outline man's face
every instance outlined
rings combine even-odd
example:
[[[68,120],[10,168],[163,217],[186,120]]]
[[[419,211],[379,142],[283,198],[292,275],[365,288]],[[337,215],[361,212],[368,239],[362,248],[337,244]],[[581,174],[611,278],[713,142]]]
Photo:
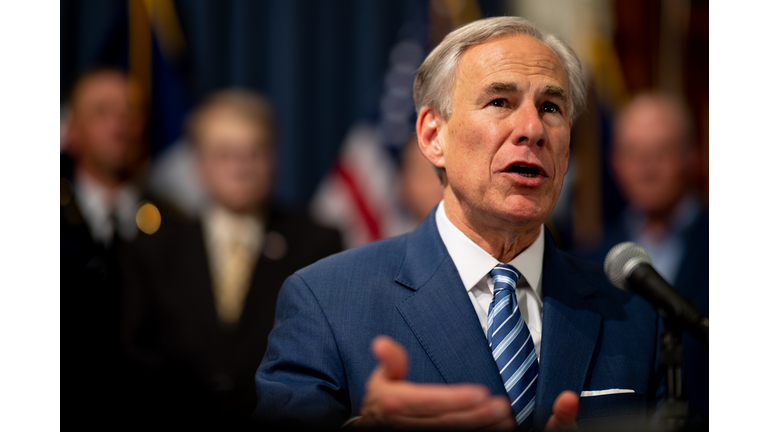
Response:
[[[214,200],[232,211],[239,212],[250,211],[264,203],[269,193],[273,168],[273,161],[271,147],[264,128],[245,119],[229,109],[219,107],[207,112],[201,119],[202,125],[199,129],[199,164],[203,180]]]
[[[614,174],[624,195],[633,206],[648,214],[662,214],[672,209],[684,193],[688,184],[687,155],[682,142],[682,132],[675,112],[664,105],[651,101],[643,101],[629,109],[617,125],[612,161]]]
[[[570,125],[567,97],[569,90],[567,76],[559,60],[552,50],[542,43],[526,35],[512,35],[493,39],[489,42],[472,47],[463,53],[459,61],[453,96],[453,111],[448,121],[439,128],[438,139],[444,155],[435,165],[445,167],[447,176],[446,205],[455,200],[466,217],[486,226],[525,229],[534,229],[546,221],[554,207],[560,192],[568,165],[569,153]]]
[[[88,78],[81,86],[74,98],[72,108],[73,116],[69,136],[74,156],[88,164],[94,169],[111,176],[125,176],[135,167],[143,156],[144,148],[143,136],[144,128],[143,115],[132,98],[127,78],[117,73],[105,72]]]

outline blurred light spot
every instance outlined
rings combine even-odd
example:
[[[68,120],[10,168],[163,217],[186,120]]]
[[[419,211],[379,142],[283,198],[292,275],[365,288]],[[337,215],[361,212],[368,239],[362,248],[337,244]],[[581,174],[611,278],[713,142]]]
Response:
[[[263,253],[266,258],[273,260],[281,260],[285,255],[288,248],[287,242],[283,235],[274,231],[271,231],[265,235]]]
[[[69,204],[73,197],[73,188],[71,182],[67,179],[62,177],[60,183],[60,205],[65,206]]]
[[[161,222],[161,216],[159,211],[155,205],[148,201],[144,201],[139,206],[136,216],[136,222],[139,229],[146,234],[151,235],[155,233],[159,229]]]

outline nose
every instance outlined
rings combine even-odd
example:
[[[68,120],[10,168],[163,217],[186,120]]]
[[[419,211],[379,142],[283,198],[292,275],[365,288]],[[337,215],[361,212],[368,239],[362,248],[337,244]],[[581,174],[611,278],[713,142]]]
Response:
[[[542,148],[547,142],[547,134],[545,129],[539,112],[536,106],[530,102],[522,105],[511,119],[513,123],[512,142],[521,145],[534,145]]]

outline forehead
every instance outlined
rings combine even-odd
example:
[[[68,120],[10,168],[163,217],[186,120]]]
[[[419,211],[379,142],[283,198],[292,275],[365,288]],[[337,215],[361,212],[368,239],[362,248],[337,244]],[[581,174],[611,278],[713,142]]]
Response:
[[[79,84],[73,96],[73,104],[74,106],[91,104],[97,102],[118,99],[127,99],[129,91],[127,79],[117,73],[105,72],[87,78]]]
[[[558,86],[568,91],[568,82],[566,73],[560,61],[554,52],[542,42],[530,36],[522,34],[501,36],[482,44],[473,46],[466,50],[459,59],[456,90],[459,86],[482,87],[494,82],[525,81],[535,80],[537,84]]]
[[[616,130],[617,139],[620,143],[640,141],[660,144],[670,141],[679,141],[682,137],[682,127],[676,111],[671,107],[657,101],[642,101],[628,108],[620,118]]]
[[[249,145],[256,145],[267,146],[268,136],[265,128],[261,123],[249,118],[242,113],[230,107],[222,106],[213,106],[204,111],[198,119],[197,127],[197,131],[203,145],[217,144],[225,142],[229,144],[238,143]]]

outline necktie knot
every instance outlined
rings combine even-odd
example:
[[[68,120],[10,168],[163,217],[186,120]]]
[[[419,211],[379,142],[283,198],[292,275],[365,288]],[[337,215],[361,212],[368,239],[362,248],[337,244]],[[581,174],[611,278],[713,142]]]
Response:
[[[513,293],[515,293],[516,285],[519,279],[520,275],[519,271],[509,264],[499,264],[493,268],[490,273],[494,284],[494,296],[503,290],[509,290]]]

